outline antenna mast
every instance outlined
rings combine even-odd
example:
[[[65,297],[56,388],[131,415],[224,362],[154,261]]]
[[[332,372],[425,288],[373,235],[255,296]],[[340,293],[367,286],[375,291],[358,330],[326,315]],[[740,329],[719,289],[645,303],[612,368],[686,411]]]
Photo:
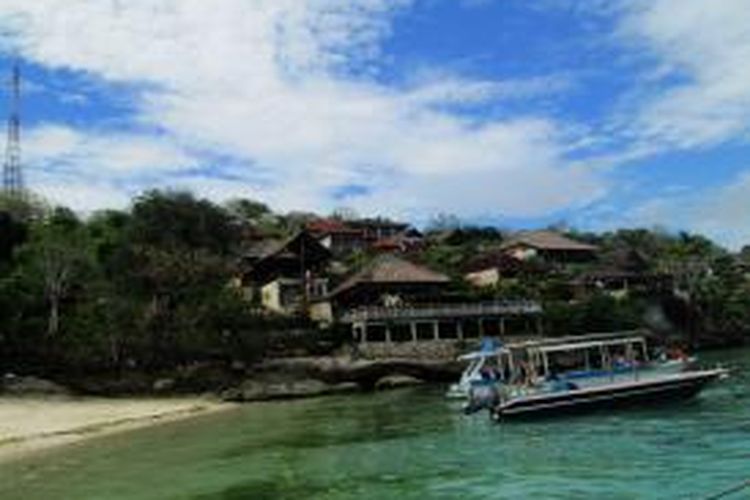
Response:
[[[20,69],[17,60],[13,65],[10,84],[10,103],[7,130],[7,140],[3,168],[3,189],[4,193],[14,197],[23,197],[24,193],[24,185],[21,164],[20,123],[20,103],[21,97],[20,93],[21,81]]]

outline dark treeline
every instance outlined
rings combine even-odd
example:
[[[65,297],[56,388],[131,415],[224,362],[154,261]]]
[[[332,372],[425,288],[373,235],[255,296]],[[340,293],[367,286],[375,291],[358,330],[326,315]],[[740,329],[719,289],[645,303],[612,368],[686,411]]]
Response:
[[[236,203],[239,213],[184,193],[149,192],[135,199],[129,211],[101,211],[84,220],[66,208],[49,209],[36,202],[13,203],[0,219],[0,351],[2,370],[34,370],[46,373],[73,370],[87,371],[132,369],[157,370],[201,359],[231,355],[247,359],[263,354],[263,337],[255,333],[276,327],[272,319],[253,315],[238,293],[230,284],[248,210],[254,208],[260,216],[267,212],[261,204]]]
[[[0,208],[0,371],[33,370],[42,373],[138,370],[157,371],[205,360],[251,361],[264,355],[269,333],[293,327],[292,321],[258,313],[231,284],[236,274],[237,260],[250,235],[284,236],[298,230],[314,215],[302,213],[274,214],[262,203],[241,199],[221,206],[186,193],[153,191],[136,198],[127,211],[106,210],[83,219],[67,208],[49,208],[40,202],[3,199]],[[654,297],[633,295],[623,301],[599,293],[582,300],[570,300],[565,284],[571,278],[563,272],[550,274],[524,273],[490,290],[476,291],[456,280],[456,291],[480,298],[532,298],[545,302],[547,332],[575,333],[645,325],[694,338],[698,336],[735,340],[749,337],[750,328],[750,282],[747,278],[746,253],[732,254],[700,236],[647,230],[622,230],[603,234],[574,234],[579,239],[599,245],[603,259],[628,249],[637,251],[652,270],[674,274],[676,294],[658,298],[658,307],[654,313]],[[459,278],[463,263],[477,253],[502,241],[504,232],[491,228],[435,228],[426,248],[413,257]],[[352,264],[368,258],[360,255],[351,257]]]

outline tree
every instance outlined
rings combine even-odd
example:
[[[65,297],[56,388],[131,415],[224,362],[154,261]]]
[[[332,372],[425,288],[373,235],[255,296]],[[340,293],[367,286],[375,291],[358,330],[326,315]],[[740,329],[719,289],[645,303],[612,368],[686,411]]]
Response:
[[[256,223],[266,216],[271,215],[272,213],[269,207],[264,203],[249,199],[240,198],[236,199],[232,199],[225,204],[225,208],[231,216],[240,222],[245,223]]]
[[[62,301],[67,297],[76,283],[82,279],[82,274],[90,267],[91,261],[84,227],[72,211],[58,207],[52,213],[50,217],[32,226],[31,236],[22,250],[21,260],[25,265],[26,272],[40,281],[48,309],[46,335],[50,338],[56,337],[60,330]]]

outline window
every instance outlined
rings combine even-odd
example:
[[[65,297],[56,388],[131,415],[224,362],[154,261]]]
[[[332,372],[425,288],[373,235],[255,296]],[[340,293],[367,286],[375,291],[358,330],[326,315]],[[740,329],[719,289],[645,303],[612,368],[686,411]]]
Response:
[[[390,327],[391,337],[392,342],[408,342],[412,341],[411,329],[409,324],[392,324]]]
[[[434,340],[434,334],[433,323],[422,322],[416,324],[417,328],[417,340]]]
[[[439,339],[454,339],[458,338],[458,333],[457,326],[456,322],[452,321],[441,321],[439,324]]]
[[[368,342],[386,342],[386,330],[385,325],[379,324],[372,324],[367,326],[367,334],[366,334]]]
[[[479,337],[479,325],[478,320],[470,319],[463,322],[463,334],[464,338],[475,338]]]

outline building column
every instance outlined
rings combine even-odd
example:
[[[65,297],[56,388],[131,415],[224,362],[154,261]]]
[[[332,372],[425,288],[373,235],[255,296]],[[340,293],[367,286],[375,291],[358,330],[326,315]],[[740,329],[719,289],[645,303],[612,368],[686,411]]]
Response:
[[[463,340],[464,336],[463,321],[461,320],[456,320],[456,326],[455,324],[456,329],[457,337],[459,340]]]
[[[484,318],[480,317],[479,317],[477,321],[478,327],[478,334],[480,339],[484,337],[485,336],[484,323]]]
[[[439,340],[439,322],[437,321],[433,321],[433,336],[434,340]]]
[[[417,324],[415,321],[411,321],[410,324],[410,329],[412,340],[415,344],[418,340],[417,335]]]
[[[501,317],[499,321],[499,332],[501,337],[505,337],[506,333],[506,325],[505,318]]]
[[[391,331],[390,324],[387,323],[383,326],[385,326],[385,342],[389,344],[392,342],[391,337]]]

